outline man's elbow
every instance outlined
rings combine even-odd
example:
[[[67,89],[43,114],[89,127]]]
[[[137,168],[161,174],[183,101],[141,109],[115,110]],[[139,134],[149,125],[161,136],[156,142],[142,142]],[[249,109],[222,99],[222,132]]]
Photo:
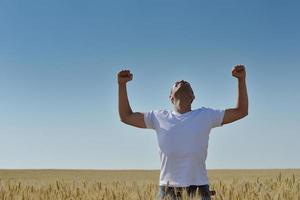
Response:
[[[128,124],[128,121],[125,119],[124,119],[119,120],[123,123]]]
[[[238,117],[236,118],[240,119],[246,117],[248,114],[248,109],[246,108],[239,108],[236,110],[237,112]]]
[[[130,125],[130,124],[132,120],[132,116],[133,112],[131,110],[130,112],[126,112],[126,113],[123,112],[119,113],[120,121],[126,124]]]
[[[242,111],[241,114],[241,118],[243,118],[247,116],[248,114],[248,110],[244,110],[246,111]]]
[[[120,116],[120,121],[126,124],[127,124],[127,120],[128,121],[126,116]]]

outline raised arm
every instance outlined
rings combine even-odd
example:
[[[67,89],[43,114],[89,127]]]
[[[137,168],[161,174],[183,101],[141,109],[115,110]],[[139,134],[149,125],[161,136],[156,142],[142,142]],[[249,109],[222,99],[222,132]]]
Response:
[[[129,70],[123,70],[118,73],[119,97],[119,112],[120,120],[124,123],[135,127],[142,128],[146,128],[146,126],[144,120],[144,114],[140,112],[133,112],[130,106],[127,94],[127,88],[126,86],[128,81],[131,81],[133,77]]]
[[[248,115],[248,99],[246,83],[246,71],[244,65],[236,65],[232,70],[232,76],[236,77],[238,80],[238,99],[236,108],[234,108],[226,109],[225,112],[222,124],[227,124],[233,122],[242,118]]]

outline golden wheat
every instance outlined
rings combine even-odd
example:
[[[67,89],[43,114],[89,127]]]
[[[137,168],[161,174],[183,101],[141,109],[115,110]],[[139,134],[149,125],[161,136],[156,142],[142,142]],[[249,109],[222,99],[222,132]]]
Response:
[[[7,200],[83,200],[155,200],[157,196],[158,190],[157,177],[158,179],[158,171],[100,171],[92,170],[88,171],[64,170],[0,170],[0,200]],[[300,170],[211,170],[209,173],[211,190],[215,190],[216,194],[212,199],[219,200],[300,200],[300,179],[299,181]],[[189,199],[185,194],[183,200]]]

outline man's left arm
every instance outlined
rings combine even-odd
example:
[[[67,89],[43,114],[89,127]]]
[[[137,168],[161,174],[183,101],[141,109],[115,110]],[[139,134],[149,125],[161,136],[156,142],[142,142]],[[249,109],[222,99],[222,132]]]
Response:
[[[246,71],[244,65],[236,65],[232,70],[232,76],[236,77],[238,80],[238,99],[236,108],[234,108],[226,109],[225,112],[223,119],[222,125],[230,123],[240,119],[248,115],[248,99],[246,83]]]

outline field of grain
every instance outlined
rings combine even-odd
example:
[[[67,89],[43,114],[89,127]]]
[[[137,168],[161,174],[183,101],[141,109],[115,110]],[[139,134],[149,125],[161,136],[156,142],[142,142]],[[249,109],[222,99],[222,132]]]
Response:
[[[125,199],[132,200],[138,199],[155,200],[158,192],[158,185],[159,171],[143,170],[124,170],[120,171],[116,170],[0,170],[0,200],[49,200],[102,200],[110,199],[121,200]],[[211,199],[218,200],[268,200],[272,199],[281,200],[300,200],[300,170],[295,170],[292,169],[288,170],[209,170],[209,174],[211,190],[216,190],[216,195]]]

